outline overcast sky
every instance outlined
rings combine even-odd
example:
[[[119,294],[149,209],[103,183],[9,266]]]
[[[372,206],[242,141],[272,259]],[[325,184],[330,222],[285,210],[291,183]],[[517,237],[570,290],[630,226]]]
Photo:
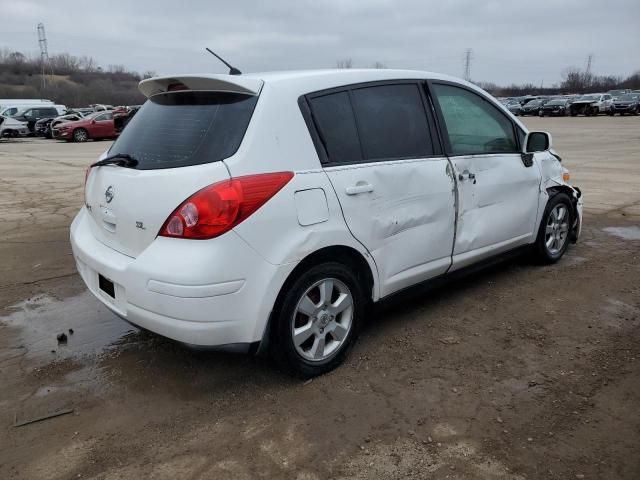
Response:
[[[225,68],[203,50],[207,45],[243,71],[256,71],[334,67],[339,59],[351,58],[355,66],[368,67],[379,61],[388,67],[427,70],[462,76],[464,51],[472,47],[471,77],[475,80],[491,81],[501,84],[530,82],[549,85],[560,80],[563,70],[569,66],[584,67],[587,56],[593,54],[593,71],[598,74],[625,75],[640,69],[640,0],[509,0],[493,1],[471,0],[315,0],[228,1],[208,0],[118,0],[82,2],[75,0],[0,0],[0,47],[32,54],[38,54],[36,25],[41,21],[45,24],[50,54],[63,52],[94,57],[101,66],[120,64],[137,71],[151,70],[162,73],[226,72]]]

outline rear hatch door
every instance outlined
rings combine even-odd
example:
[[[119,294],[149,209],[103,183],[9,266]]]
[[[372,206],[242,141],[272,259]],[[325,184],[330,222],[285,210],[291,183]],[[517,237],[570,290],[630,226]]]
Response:
[[[88,174],[85,192],[86,207],[91,217],[91,228],[95,237],[104,244],[128,256],[136,257],[154,240],[165,221],[182,202],[203,187],[230,178],[223,160],[235,154],[241,143],[257,101],[257,95],[250,92],[193,91],[180,86],[181,90],[159,92],[152,96],[129,123],[109,151],[102,158],[126,154],[137,161],[136,166],[105,165],[91,168]]]

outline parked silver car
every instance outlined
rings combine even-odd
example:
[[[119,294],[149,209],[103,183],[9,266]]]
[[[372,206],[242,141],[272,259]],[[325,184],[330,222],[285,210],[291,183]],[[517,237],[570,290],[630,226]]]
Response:
[[[10,117],[0,116],[0,138],[5,137],[14,137],[25,136],[29,134],[29,131],[27,122],[20,121]]]

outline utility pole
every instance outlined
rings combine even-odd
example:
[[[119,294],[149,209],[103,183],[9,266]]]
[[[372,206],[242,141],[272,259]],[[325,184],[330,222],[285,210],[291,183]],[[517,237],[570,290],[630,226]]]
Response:
[[[46,66],[49,60],[45,28],[43,23],[40,23],[37,25],[38,39],[40,50],[41,59],[42,75],[42,90],[43,95],[46,87],[46,79],[45,72]]]
[[[464,76],[463,78],[467,81],[471,81],[471,68],[472,54],[472,50],[473,49],[469,48],[465,51],[464,62]]]

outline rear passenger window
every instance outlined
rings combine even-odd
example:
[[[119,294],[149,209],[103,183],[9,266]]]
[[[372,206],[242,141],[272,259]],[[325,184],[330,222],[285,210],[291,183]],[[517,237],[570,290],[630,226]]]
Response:
[[[355,120],[351,106],[348,91],[311,98],[310,103],[314,119],[327,152],[329,162],[361,162],[361,152],[357,133]]]
[[[309,101],[315,123],[328,157],[330,163],[351,163],[406,158],[419,158],[432,155],[434,151],[422,98],[418,84],[378,85],[311,97]]]
[[[353,90],[353,101],[365,160],[371,160],[424,157],[433,154],[433,147],[430,137],[426,115],[420,91],[416,84],[397,84],[361,88]]]
[[[434,83],[433,89],[443,115],[451,147],[451,154],[459,155],[518,152],[517,145],[513,124],[504,113],[480,96],[466,89],[454,86]]]

